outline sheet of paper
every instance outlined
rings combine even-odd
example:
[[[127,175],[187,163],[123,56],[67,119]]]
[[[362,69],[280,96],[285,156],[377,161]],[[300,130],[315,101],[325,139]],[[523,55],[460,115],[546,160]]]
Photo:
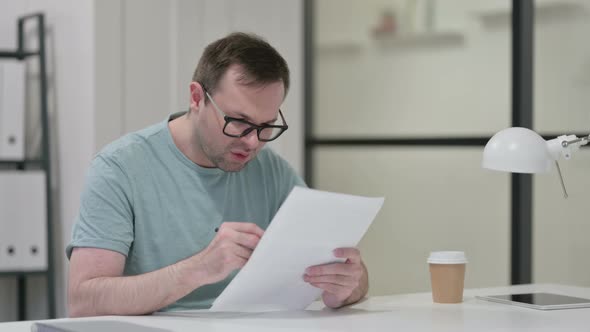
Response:
[[[290,310],[302,310],[318,298],[322,291],[303,281],[304,270],[310,266],[338,261],[333,254],[334,249],[342,247],[356,247],[383,204],[384,198],[371,198],[327,192],[299,187],[295,187],[276,214],[249,260],[232,281],[214,302],[210,311],[229,311],[240,312]]]

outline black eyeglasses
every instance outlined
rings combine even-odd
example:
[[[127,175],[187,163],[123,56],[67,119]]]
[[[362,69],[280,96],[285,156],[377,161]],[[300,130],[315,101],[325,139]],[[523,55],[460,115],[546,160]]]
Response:
[[[282,133],[288,129],[286,122],[280,109],[279,112],[283,125],[258,125],[245,120],[244,119],[234,118],[227,115],[221,110],[207,91],[203,89],[206,95],[209,99],[214,107],[225,120],[225,124],[223,128],[223,133],[227,136],[238,138],[245,136],[254,130],[258,131],[257,132],[258,141],[267,142],[272,141],[279,137]]]

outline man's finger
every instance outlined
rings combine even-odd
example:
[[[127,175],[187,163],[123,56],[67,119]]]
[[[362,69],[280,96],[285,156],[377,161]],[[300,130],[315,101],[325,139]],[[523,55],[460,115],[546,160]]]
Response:
[[[219,227],[219,231],[220,230],[227,227],[235,231],[257,235],[258,237],[262,237],[264,233],[264,230],[263,230],[256,224],[249,222],[225,222]]]
[[[360,263],[361,261],[361,256],[360,251],[356,248],[338,248],[333,251],[335,257],[340,258],[344,258],[348,259],[351,263]]]
[[[353,275],[360,272],[360,264],[333,263],[329,263],[331,264],[319,265],[310,267],[305,270],[305,274],[312,276],[327,275]]]
[[[255,249],[258,244],[260,240],[260,237],[251,233],[235,232],[232,236],[233,241],[238,244],[246,248],[253,249]]]
[[[350,276],[342,275],[329,275],[313,276],[305,275],[303,280],[311,284],[316,283],[329,283],[341,286],[352,287],[358,287],[358,280]]]
[[[232,251],[235,255],[246,260],[248,260],[250,257],[253,251],[240,245],[235,245],[235,247]]]
[[[315,287],[336,295],[340,295],[341,293],[345,293],[348,289],[344,287],[330,283],[325,283],[319,282],[321,283],[311,283],[311,285]]]

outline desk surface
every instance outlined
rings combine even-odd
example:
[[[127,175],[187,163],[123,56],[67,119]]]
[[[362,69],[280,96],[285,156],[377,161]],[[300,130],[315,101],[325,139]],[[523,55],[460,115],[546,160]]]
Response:
[[[96,318],[75,319],[77,321],[92,320],[116,320],[166,329],[172,331],[351,331],[517,331],[590,331],[590,308],[547,311],[543,311],[489,302],[475,299],[475,295],[491,295],[512,292],[531,292],[536,291],[553,292],[567,295],[590,298],[590,288],[540,284],[466,290],[463,304],[433,304],[430,293],[423,293],[373,297],[353,306],[337,310],[328,310],[318,303],[314,303],[309,310],[301,311],[262,313],[218,313],[198,312],[189,317],[181,316],[111,316]],[[30,331],[31,321],[0,324],[0,331]],[[63,319],[61,321],[70,321],[74,319]]]

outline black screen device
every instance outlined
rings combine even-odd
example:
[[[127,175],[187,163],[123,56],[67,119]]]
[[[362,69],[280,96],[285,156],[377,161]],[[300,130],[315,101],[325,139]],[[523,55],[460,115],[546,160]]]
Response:
[[[590,299],[576,297],[551,293],[537,292],[539,293],[504,294],[502,295],[480,296],[476,296],[476,298],[489,301],[526,307],[541,310],[554,310],[561,309],[584,308],[590,308]]]

